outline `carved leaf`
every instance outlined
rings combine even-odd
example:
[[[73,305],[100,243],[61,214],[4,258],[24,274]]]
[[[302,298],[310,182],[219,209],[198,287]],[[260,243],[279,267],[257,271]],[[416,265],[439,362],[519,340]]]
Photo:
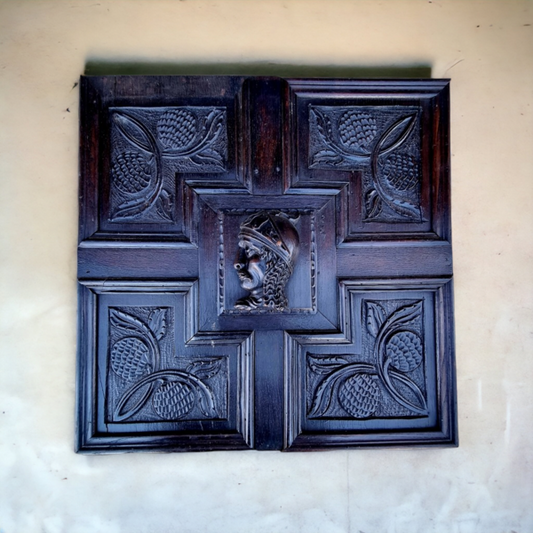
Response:
[[[343,157],[337,153],[331,150],[322,150],[318,152],[313,156],[313,165],[320,164],[326,164],[337,165],[343,161]]]
[[[135,146],[140,149],[150,153],[155,153],[155,141],[152,135],[146,127],[138,120],[130,115],[117,111],[113,113],[112,119],[121,133]]]
[[[138,382],[125,392],[120,399],[115,407],[113,417],[116,422],[124,421],[138,413],[146,403],[152,393],[154,382],[151,376],[147,376],[147,377]],[[141,391],[143,391],[141,395],[137,394]]]
[[[409,305],[399,308],[395,312],[391,314],[387,320],[387,332],[393,327],[397,327],[402,325],[406,325],[410,323],[419,317],[422,310],[422,303],[423,302],[419,301],[414,304]]]
[[[393,396],[401,405],[414,412],[421,415],[427,415],[428,413],[427,402],[422,392],[416,384],[404,374],[401,373],[394,370],[389,370],[391,371],[385,374],[385,384]],[[390,377],[397,380],[410,389],[418,401],[419,405],[415,405],[410,401],[402,396],[394,386]]]
[[[409,198],[390,197],[390,205],[394,211],[402,216],[412,219],[414,221],[421,221],[421,213],[420,206],[416,202]]]
[[[373,302],[365,301],[366,307],[366,321],[367,329],[372,336],[376,337],[381,327],[384,322],[386,316],[385,312],[383,308],[380,304]]]
[[[315,118],[317,126],[317,130],[322,139],[325,143],[329,145],[331,141],[332,135],[332,127],[331,120],[320,111],[315,108],[311,108],[311,112]]]
[[[347,364],[347,360],[339,356],[322,356],[312,355],[308,354],[307,360],[309,366],[314,373],[319,374],[328,374],[341,367]]]
[[[171,222],[173,221],[172,214],[172,206],[169,193],[163,189],[161,193],[156,202],[156,209],[158,214],[165,220]]]
[[[212,393],[208,387],[200,381],[197,382],[198,387],[197,389],[199,393],[199,402],[200,408],[203,413],[206,417],[213,418],[217,416],[214,399]]]
[[[135,317],[133,316],[118,310],[119,309],[110,309],[110,323],[114,326],[129,332],[133,331],[136,332],[140,332],[145,334],[150,335],[150,332],[144,323]]]
[[[224,359],[220,357],[221,358],[214,358],[202,360],[197,360],[192,363],[187,367],[186,371],[196,376],[200,379],[209,379],[216,375],[220,371],[222,367],[222,363]]]
[[[331,373],[331,375],[324,379],[315,392],[315,396],[309,414],[310,417],[319,417],[324,415],[330,407],[332,402],[335,385],[335,383],[343,376],[337,372]]]
[[[390,127],[382,136],[376,145],[376,149],[379,155],[383,155],[396,149],[407,139],[415,124],[416,114],[412,114],[399,120]]]
[[[120,204],[114,212],[113,217],[114,219],[132,217],[140,214],[144,211],[149,207],[149,204],[143,197],[132,200],[128,200]]]
[[[208,136],[209,140],[214,140],[219,134],[224,124],[225,110],[215,108],[211,110],[207,118],[206,123],[206,127],[208,130]]]
[[[370,375],[357,373],[346,380],[339,389],[338,396],[339,402],[345,411],[356,418],[368,418],[377,408],[380,402],[380,390],[374,379]]]
[[[191,161],[200,166],[213,166],[220,170],[224,170],[223,157],[216,150],[210,149],[204,149],[203,151],[190,157]]]
[[[166,332],[167,324],[166,309],[155,309],[151,314],[149,320],[149,326],[157,340],[160,340],[164,336]]]
[[[372,219],[377,217],[381,213],[383,205],[381,198],[375,189],[371,189],[366,193],[365,198],[365,215],[366,219]]]
[[[215,108],[211,110],[206,120],[205,128],[207,132],[204,138],[195,148],[200,151],[209,146],[213,144],[219,136],[223,129],[225,122],[225,110]]]

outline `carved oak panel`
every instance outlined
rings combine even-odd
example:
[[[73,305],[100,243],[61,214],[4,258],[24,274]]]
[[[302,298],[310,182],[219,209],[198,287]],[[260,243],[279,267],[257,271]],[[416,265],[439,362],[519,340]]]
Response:
[[[110,221],[115,222],[154,224],[175,222],[177,218],[176,174],[189,172],[200,174],[222,172],[226,170],[227,151],[227,134],[226,109],[219,107],[181,107],[164,108],[110,108],[111,138],[111,170],[109,196]]]
[[[391,290],[386,280],[345,281],[340,284],[345,306],[343,312],[344,329],[341,335],[314,335],[286,334],[286,347],[288,354],[286,380],[287,408],[292,414],[286,433],[286,444],[294,449],[312,449],[320,446],[327,434],[330,446],[345,446],[349,444],[370,444],[406,438],[430,443],[444,439],[454,425],[454,412],[448,404],[446,381],[449,377],[449,363],[442,351],[443,343],[450,341],[453,326],[449,323],[439,325],[437,319],[450,318],[449,298],[451,290],[449,279],[437,280],[409,280]]]
[[[80,333],[78,375],[78,450],[87,452],[143,450],[282,449],[291,451],[363,445],[456,444],[449,191],[448,86],[446,81],[283,80],[275,78],[208,77],[106,77],[81,79],[80,226],[78,273],[80,284]]]
[[[156,443],[159,448],[181,450],[210,449],[224,442],[224,447],[245,448],[249,446],[252,419],[250,391],[253,354],[251,334],[205,335],[197,331],[197,284],[193,282],[140,283],[136,282],[100,282],[92,281],[81,288],[82,321],[87,333],[94,332],[92,337],[81,337],[95,353],[95,359],[84,361],[80,370],[88,386],[87,397],[81,401],[82,417],[92,421],[90,425],[80,429],[83,446],[93,450],[106,450],[111,443],[127,449],[147,449]],[[120,435],[129,437],[120,445]],[[200,432],[201,438],[194,438]]]
[[[362,222],[422,222],[420,201],[421,173],[420,119],[418,109],[409,107],[375,106],[315,106],[309,105],[309,168],[313,169],[361,171],[362,213]]]

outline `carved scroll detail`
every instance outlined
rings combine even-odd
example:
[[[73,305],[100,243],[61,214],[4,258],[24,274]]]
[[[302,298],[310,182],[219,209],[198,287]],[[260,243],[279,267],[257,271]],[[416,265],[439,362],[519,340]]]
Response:
[[[309,139],[309,169],[362,170],[364,174],[363,183],[364,222],[421,222],[420,191],[421,184],[420,163],[419,118],[417,109],[407,110],[400,108],[310,106],[309,111],[310,130]]]
[[[218,297],[219,313],[222,314],[224,310],[225,306],[225,289],[224,285],[225,277],[225,269],[224,242],[224,213],[220,211],[218,214],[219,232],[219,259],[218,263],[219,273],[219,280],[218,287],[219,293]]]
[[[308,414],[308,418],[349,417],[359,419],[391,416],[394,409],[396,417],[401,413],[405,416],[428,416],[428,411],[423,384],[424,378],[422,368],[424,354],[422,330],[423,318],[422,301],[412,301],[397,308],[391,312],[386,312],[385,302],[363,300],[363,314],[372,349],[372,363],[365,361],[354,361],[354,357],[348,354],[324,355],[307,354],[308,371],[316,376],[323,376],[312,393]]]
[[[204,173],[225,172],[227,153],[226,109],[216,107],[174,107],[170,108],[111,108],[111,132],[112,140],[110,198],[111,209],[110,220],[115,221],[174,222],[175,188],[175,172]]]
[[[110,334],[109,339],[109,353],[110,369],[117,377],[114,382],[116,400],[112,408],[112,422],[119,422],[129,420],[144,421],[152,420],[211,419],[223,417],[225,406],[217,406],[217,397],[213,387],[220,388],[218,381],[225,378],[227,363],[227,356],[197,357],[185,360],[185,368],[162,368],[162,359],[169,359],[169,354],[162,353],[171,348],[172,340],[166,341],[167,329],[174,326],[170,308],[110,308],[109,315]]]

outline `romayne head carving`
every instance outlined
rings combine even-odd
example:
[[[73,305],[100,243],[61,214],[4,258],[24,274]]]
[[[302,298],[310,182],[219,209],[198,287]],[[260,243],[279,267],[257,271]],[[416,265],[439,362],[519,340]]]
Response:
[[[240,225],[239,240],[239,247],[234,265],[240,280],[241,286],[251,294],[238,300],[235,304],[236,309],[247,310],[262,309],[281,311],[288,309],[288,302],[284,289],[293,271],[298,254],[299,246],[299,235],[293,223],[297,220],[280,211],[261,211],[250,216]]]

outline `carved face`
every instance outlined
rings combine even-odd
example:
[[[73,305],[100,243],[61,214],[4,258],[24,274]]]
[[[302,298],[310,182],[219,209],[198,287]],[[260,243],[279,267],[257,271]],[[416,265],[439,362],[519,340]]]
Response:
[[[246,242],[241,240],[239,243],[239,248],[234,262],[234,266],[237,271],[241,286],[246,290],[251,291],[262,286],[266,269],[266,265],[260,250]]]
[[[241,224],[239,238],[239,248],[234,263],[242,288],[250,292],[249,296],[242,298],[236,302],[235,308],[246,310],[265,308],[282,311],[287,308],[288,302],[284,292],[284,288],[291,274],[298,251],[299,245],[298,233],[293,225],[286,216],[278,212],[272,213],[263,211],[251,216]]]

